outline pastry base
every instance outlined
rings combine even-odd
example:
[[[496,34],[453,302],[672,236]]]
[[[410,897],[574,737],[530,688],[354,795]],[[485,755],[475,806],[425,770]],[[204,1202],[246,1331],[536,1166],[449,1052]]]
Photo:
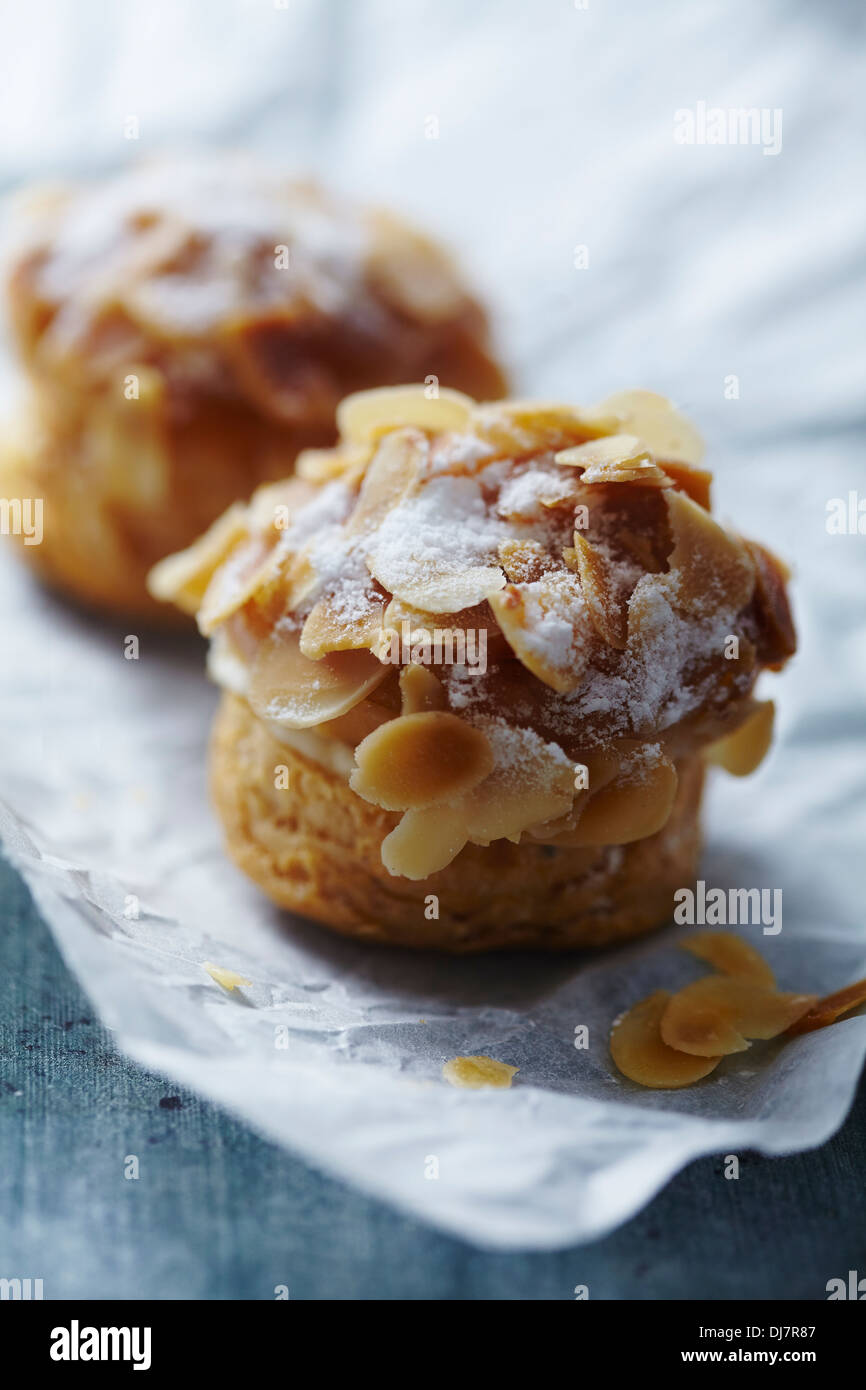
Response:
[[[391,876],[381,863],[380,843],[400,818],[360,799],[340,777],[276,740],[239,697],[225,694],[216,719],[211,746],[211,787],[232,859],[278,905],[362,940],[464,953],[523,948],[554,950],[603,945],[638,935],[671,919],[674,890],[694,882],[700,845],[699,811],[703,776],[703,760],[695,755],[679,765],[679,789],[671,818],[660,833],[626,846],[584,850],[497,841],[488,847],[468,845],[448,867],[419,882]],[[281,765],[289,769],[289,789],[275,789],[275,769]],[[438,899],[439,920],[428,920],[425,901],[434,893]]]

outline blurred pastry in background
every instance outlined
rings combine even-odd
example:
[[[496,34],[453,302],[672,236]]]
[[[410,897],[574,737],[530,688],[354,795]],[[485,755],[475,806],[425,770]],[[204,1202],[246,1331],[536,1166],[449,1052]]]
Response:
[[[159,558],[188,544],[237,498],[246,498],[258,484],[291,474],[298,451],[334,443],[336,405],[346,394],[366,387],[421,379],[492,399],[504,393],[504,375],[491,353],[486,316],[441,247],[390,213],[340,200],[312,183],[291,181],[237,156],[146,162],[105,181],[34,192],[23,202],[7,286],[14,338],[29,382],[28,402],[0,436],[0,492],[9,497],[41,498],[44,518],[42,541],[24,551],[49,582],[89,603],[130,614],[168,615],[148,597],[144,576]]]
[[[211,639],[210,671],[225,691],[212,742],[212,788],[231,856],[277,903],[362,939],[464,952],[516,947],[555,949],[609,943],[655,927],[670,917],[675,889],[694,880],[700,844],[699,811],[707,760],[744,775],[758,765],[771,742],[772,704],[753,698],[763,668],[779,669],[796,647],[782,568],[769,552],[723,528],[710,513],[710,480],[695,430],[664,399],[647,392],[623,392],[591,409],[518,402],[482,405],[448,390],[433,398],[420,386],[360,393],[340,404],[338,448],[302,454],[293,479],[258,490],[247,509],[236,505],[193,548],[163,561],[150,577],[154,593],[198,614],[199,629]]]

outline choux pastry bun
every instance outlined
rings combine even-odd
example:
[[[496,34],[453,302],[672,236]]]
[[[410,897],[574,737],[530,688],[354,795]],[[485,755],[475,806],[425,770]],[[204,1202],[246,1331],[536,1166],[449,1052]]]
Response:
[[[21,211],[8,284],[13,335],[29,384],[29,398],[11,425],[0,431],[0,493],[40,503],[43,518],[41,542],[21,549],[50,582],[89,604],[133,615],[168,616],[146,593],[146,573],[159,558],[188,544],[237,498],[246,498],[259,483],[289,475],[299,450],[335,443],[335,406],[348,392],[381,384],[428,378],[492,398],[504,392],[504,377],[490,353],[485,315],[440,247],[386,211],[344,203],[310,183],[292,182],[235,156],[146,162],[101,183],[35,192]]]
[[[162,562],[150,577],[152,593],[193,613],[211,642],[210,673],[225,691],[212,742],[212,786],[230,854],[276,903],[362,939],[465,952],[515,947],[576,948],[628,938],[670,918],[675,889],[694,880],[700,843],[699,812],[705,763],[718,762],[740,776],[758,764],[771,741],[773,707],[752,694],[762,668],[779,669],[796,647],[782,567],[765,549],[721,527],[710,512],[710,480],[694,428],[664,399],[644,391],[623,392],[591,409],[517,402],[480,405],[456,392],[418,386],[358,393],[340,404],[338,447],[301,454],[294,478],[258,490],[247,507],[235,506],[193,547]]]

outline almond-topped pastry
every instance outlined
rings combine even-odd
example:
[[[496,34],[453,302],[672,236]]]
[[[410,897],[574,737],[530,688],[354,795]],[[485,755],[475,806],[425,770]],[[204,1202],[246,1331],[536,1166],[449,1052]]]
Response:
[[[795,646],[781,566],[768,552],[719,526],[709,511],[709,483],[694,430],[666,401],[648,392],[624,392],[591,409],[517,402],[479,405],[456,392],[418,386],[378,390],[349,397],[338,407],[339,445],[301,454],[293,479],[258,490],[247,508],[235,506],[191,548],[162,562],[149,578],[153,594],[194,613],[211,642],[210,672],[225,692],[212,743],[212,784],[232,857],[276,902],[348,933],[388,942],[468,951],[519,946],[558,948],[605,942],[646,930],[670,917],[676,887],[695,879],[703,769],[709,759],[742,774],[756,765],[769,742],[772,706],[752,697],[759,672],[782,665]]]
[[[27,553],[47,579],[86,601],[121,611],[168,615],[149,600],[144,577],[157,559],[188,544],[237,498],[290,473],[299,450],[335,443],[335,406],[348,393],[375,385],[429,379],[491,398],[503,393],[505,379],[490,353],[485,316],[441,248],[386,211],[347,204],[309,183],[291,181],[236,157],[147,162],[103,183],[37,192],[23,209],[9,281],[12,326],[30,386],[28,406],[0,443],[0,493],[44,500],[44,535]]]

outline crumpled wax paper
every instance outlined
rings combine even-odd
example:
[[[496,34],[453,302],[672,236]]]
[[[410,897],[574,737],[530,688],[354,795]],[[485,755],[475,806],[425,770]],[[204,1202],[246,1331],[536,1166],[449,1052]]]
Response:
[[[195,7],[173,6],[173,43],[154,46],[168,11],[152,5],[114,25],[112,69],[158,136],[230,134],[296,167],[318,165],[333,183],[395,202],[449,237],[500,309],[499,329],[523,394],[586,401],[633,383],[663,390],[697,418],[709,438],[718,512],[792,561],[801,651],[786,672],[760,686],[779,703],[779,738],[767,764],[749,781],[713,777],[701,876],[709,886],[782,889],[782,932],[740,928],[769,958],[783,987],[824,993],[864,974],[866,536],[829,534],[826,503],[862,486],[863,231],[852,107],[862,89],[862,63],[841,12],[769,4],[730,20],[717,10],[659,6],[461,5],[343,7],[242,5],[209,5],[204,54],[197,47]],[[699,973],[671,928],[634,945],[595,956],[444,958],[363,947],[275,912],[224,858],[206,793],[205,748],[216,692],[205,681],[198,638],[164,637],[79,612],[37,588],[0,541],[0,834],[76,975],[128,1054],[217,1100],[323,1168],[450,1231],[491,1247],[550,1248],[597,1236],[633,1214],[682,1165],[703,1152],[787,1152],[820,1144],[844,1119],[866,1051],[866,1017],[735,1056],[697,1087],[674,1093],[645,1092],[617,1076],[606,1052],[611,1019],[655,987],[676,988]],[[117,91],[90,63],[91,7],[57,2],[51,27],[78,83],[39,84],[40,119],[26,120],[27,51],[16,65],[16,128],[4,107],[7,181],[56,162],[117,162]],[[783,149],[680,147],[672,138],[673,111],[703,101],[782,109]],[[446,1058],[483,1052],[520,1068],[511,1091],[455,1091],[439,1075]],[[228,994],[204,971],[203,962],[236,971],[252,983]],[[194,117],[157,99],[180,88],[197,92]],[[124,658],[129,633],[139,635],[139,659]],[[589,1049],[573,1046],[577,1026],[589,1026]],[[219,93],[206,80],[218,50]]]

